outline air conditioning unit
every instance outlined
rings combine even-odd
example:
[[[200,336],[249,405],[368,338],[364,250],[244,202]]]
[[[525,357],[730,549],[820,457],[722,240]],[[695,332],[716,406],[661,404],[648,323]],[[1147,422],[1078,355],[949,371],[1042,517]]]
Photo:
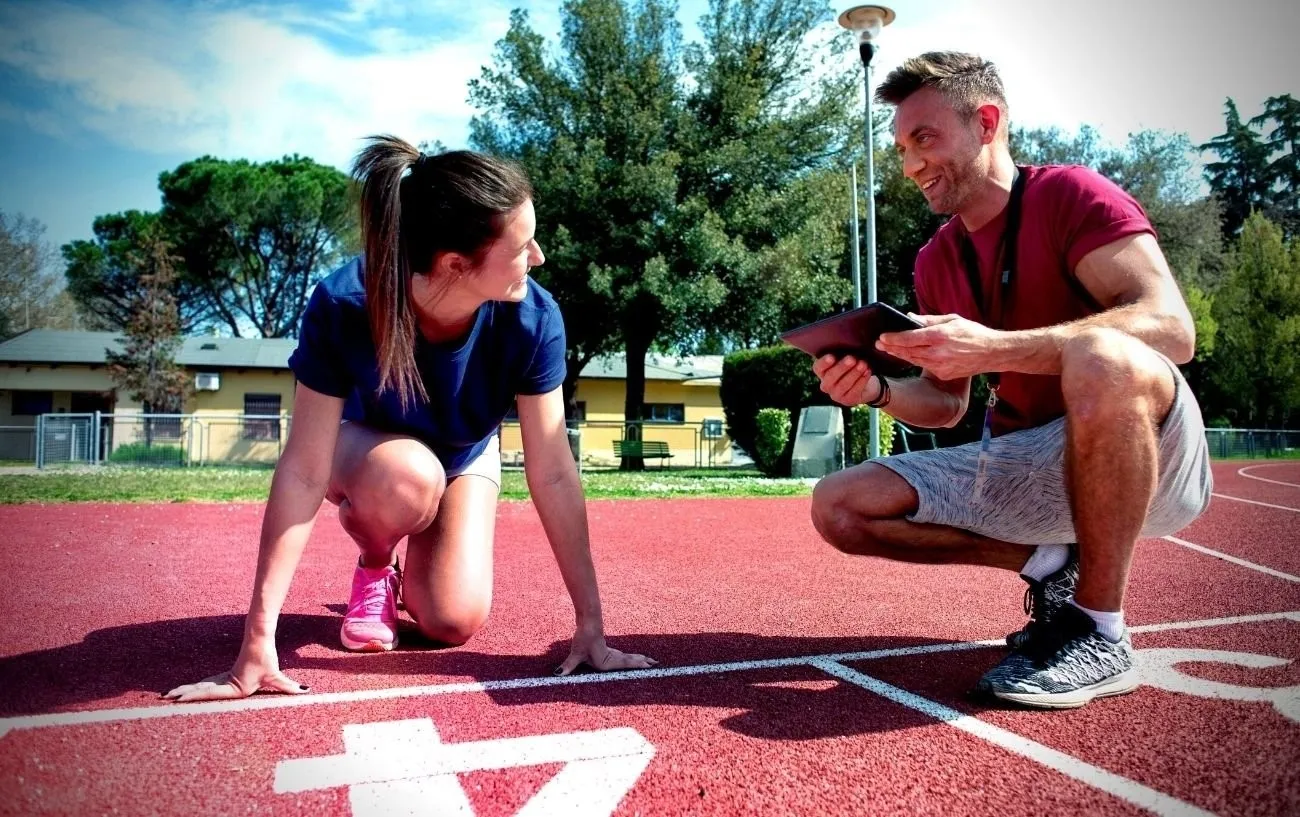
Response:
[[[195,377],[195,389],[198,391],[218,391],[220,387],[220,373],[197,373]]]

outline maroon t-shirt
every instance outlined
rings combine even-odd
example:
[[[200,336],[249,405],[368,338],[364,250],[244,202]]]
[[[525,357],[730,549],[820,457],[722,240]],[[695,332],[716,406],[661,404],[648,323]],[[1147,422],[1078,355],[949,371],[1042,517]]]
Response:
[[[1041,328],[1079,319],[1102,310],[1073,275],[1076,265],[1087,253],[1126,236],[1155,232],[1142,206],[1115,183],[1089,168],[1077,166],[1027,167],[1016,265],[1007,302],[1003,304],[999,329],[1018,330]],[[978,255],[985,303],[994,313],[1001,288],[999,246],[1006,222],[1006,209],[973,233],[968,233],[960,217],[952,217],[917,254],[915,284],[919,308],[923,314],[955,314],[991,326],[986,308],[976,304],[963,260],[962,239],[969,234]],[[993,434],[1040,426],[1065,414],[1059,375],[1031,375],[1009,372],[1002,374],[993,423]]]

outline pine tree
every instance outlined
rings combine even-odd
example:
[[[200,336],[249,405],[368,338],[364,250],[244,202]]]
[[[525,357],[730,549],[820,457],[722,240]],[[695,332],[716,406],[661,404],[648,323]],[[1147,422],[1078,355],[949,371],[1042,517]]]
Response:
[[[1248,216],[1255,210],[1263,210],[1270,202],[1271,175],[1269,169],[1269,160],[1272,150],[1262,139],[1259,133],[1242,121],[1234,100],[1228,99],[1226,103],[1226,128],[1224,133],[1199,146],[1200,151],[1215,151],[1220,161],[1207,163],[1205,173],[1208,183],[1222,205],[1221,216],[1222,233],[1226,241],[1234,240]]]
[[[141,402],[145,414],[180,414],[191,389],[187,373],[175,360],[182,342],[179,313],[173,290],[175,279],[175,261],[167,244],[157,237],[151,237],[141,252],[133,254],[132,261],[139,271],[140,288],[125,333],[122,352],[108,351],[108,371],[118,387],[128,392],[132,399]],[[150,418],[145,422],[146,445],[151,445],[155,427],[161,423],[155,418]]]

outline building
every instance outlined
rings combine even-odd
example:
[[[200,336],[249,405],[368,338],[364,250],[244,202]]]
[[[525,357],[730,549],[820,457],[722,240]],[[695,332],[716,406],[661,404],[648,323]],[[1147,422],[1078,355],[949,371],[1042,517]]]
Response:
[[[176,360],[192,374],[194,389],[181,417],[145,416],[141,405],[113,383],[106,365],[106,350],[121,348],[119,334],[104,332],[30,330],[0,344],[0,461],[35,461],[37,417],[53,415],[44,442],[75,459],[97,444],[101,460],[141,447],[172,452],[180,462],[271,462],[279,455],[293,409],[295,379],[287,364],[296,340],[185,337]],[[682,359],[653,357],[646,364],[644,440],[666,443],[674,466],[724,465],[731,462],[731,445],[724,433],[720,395],[721,356]],[[584,465],[611,465],[618,461],[614,443],[628,436],[623,411],[626,366],[621,356],[596,359],[583,370],[575,395],[578,411],[579,447]],[[517,425],[508,419],[502,430],[503,462],[522,464],[522,443]],[[105,419],[102,429],[90,429],[90,419],[70,418],[97,412]]]

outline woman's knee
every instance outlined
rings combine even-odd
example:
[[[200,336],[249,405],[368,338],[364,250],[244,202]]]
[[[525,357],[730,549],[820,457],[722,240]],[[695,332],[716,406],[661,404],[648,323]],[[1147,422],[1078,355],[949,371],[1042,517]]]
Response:
[[[426,447],[410,440],[408,444],[384,451],[378,446],[347,481],[345,526],[352,532],[396,540],[404,536],[422,531],[431,524],[436,515],[446,482],[445,472],[436,457]]]
[[[459,646],[468,642],[484,625],[488,617],[490,604],[466,606],[454,611],[448,611],[426,616],[413,616],[420,632],[428,639],[451,646]]]

